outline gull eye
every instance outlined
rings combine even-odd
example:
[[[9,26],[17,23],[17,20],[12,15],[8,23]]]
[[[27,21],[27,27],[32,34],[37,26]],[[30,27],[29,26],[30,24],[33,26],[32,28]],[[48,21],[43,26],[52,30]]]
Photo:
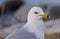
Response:
[[[36,14],[38,14],[38,12],[33,12]]]

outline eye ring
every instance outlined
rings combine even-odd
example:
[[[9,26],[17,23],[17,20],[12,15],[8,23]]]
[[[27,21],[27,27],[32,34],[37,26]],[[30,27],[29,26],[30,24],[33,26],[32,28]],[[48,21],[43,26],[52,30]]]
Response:
[[[36,14],[38,14],[38,12],[33,12]]]

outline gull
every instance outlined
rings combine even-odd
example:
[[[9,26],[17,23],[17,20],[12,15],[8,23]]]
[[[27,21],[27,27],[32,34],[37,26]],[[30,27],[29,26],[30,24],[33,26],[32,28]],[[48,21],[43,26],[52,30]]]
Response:
[[[42,9],[42,8],[35,6],[37,7],[32,7],[30,11],[28,12],[27,21],[27,22],[24,26],[17,30],[8,35],[5,39],[45,39],[44,36],[45,38],[44,33],[44,23],[42,19],[49,19],[51,17],[49,16],[45,13],[44,12]]]

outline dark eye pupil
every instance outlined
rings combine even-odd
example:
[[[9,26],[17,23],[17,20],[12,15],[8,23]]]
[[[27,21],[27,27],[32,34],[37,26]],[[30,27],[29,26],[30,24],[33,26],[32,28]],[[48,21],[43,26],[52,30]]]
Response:
[[[35,12],[35,14],[38,14],[38,12]]]

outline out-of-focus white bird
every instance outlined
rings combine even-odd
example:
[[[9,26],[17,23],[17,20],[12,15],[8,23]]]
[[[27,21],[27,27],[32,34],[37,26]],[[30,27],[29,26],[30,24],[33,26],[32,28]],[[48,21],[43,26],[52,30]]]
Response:
[[[46,19],[51,17],[46,14],[44,14],[43,10],[39,7],[34,7],[29,11],[27,19],[27,23],[21,28],[12,33],[5,38],[6,39],[44,39],[44,24],[42,18],[46,18]]]

